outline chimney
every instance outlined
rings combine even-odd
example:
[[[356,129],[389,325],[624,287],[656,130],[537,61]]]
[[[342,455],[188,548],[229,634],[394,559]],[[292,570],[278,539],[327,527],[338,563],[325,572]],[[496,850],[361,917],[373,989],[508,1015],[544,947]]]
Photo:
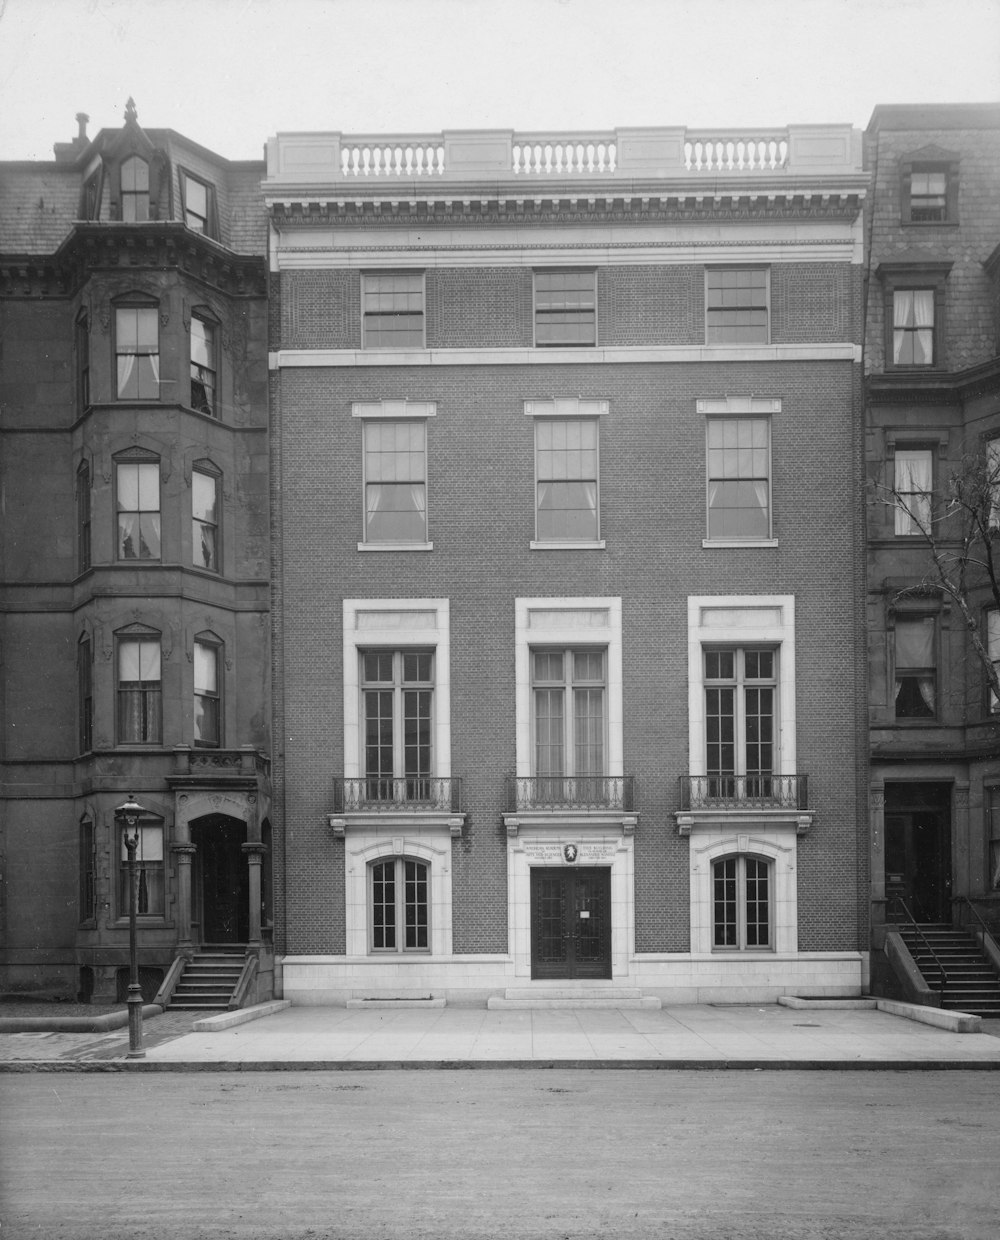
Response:
[[[72,162],[76,157],[88,144],[86,129],[89,118],[88,114],[79,111],[76,115],[78,126],[78,133],[70,142],[62,143],[55,143],[53,147],[56,162]]]

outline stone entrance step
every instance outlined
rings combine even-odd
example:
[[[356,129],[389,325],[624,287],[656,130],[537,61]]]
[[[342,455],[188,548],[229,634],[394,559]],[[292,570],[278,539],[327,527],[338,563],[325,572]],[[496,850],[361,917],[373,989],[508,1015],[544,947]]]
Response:
[[[635,1009],[658,1010],[662,1005],[659,997],[643,995],[637,987],[591,984],[566,985],[539,984],[534,986],[508,988],[503,996],[491,996],[486,1005],[491,1010],[518,1009]]]

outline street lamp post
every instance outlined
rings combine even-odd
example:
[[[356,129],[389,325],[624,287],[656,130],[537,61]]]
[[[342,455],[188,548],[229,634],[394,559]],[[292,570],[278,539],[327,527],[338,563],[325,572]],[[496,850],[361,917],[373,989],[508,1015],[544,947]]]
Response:
[[[137,901],[137,870],[136,857],[139,840],[139,820],[145,809],[135,799],[134,794],[130,794],[129,799],[115,810],[116,819],[122,822],[128,862],[129,893],[129,932],[130,978],[127,997],[129,1040],[128,1058],[144,1058],[142,1015],[143,1002],[139,980],[136,923]]]

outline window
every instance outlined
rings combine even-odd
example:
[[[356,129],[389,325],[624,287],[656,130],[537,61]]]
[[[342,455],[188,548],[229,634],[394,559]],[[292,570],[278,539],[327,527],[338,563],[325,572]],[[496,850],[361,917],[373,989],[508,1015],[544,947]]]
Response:
[[[424,543],[427,539],[425,422],[416,419],[403,421],[365,420],[364,432],[365,541],[388,543]]]
[[[990,880],[990,886],[992,890],[1000,890],[1000,787],[993,786],[983,789],[988,798],[990,845],[989,868]]]
[[[90,364],[89,323],[86,314],[81,314],[76,320],[76,353],[78,394],[81,412],[85,410],[90,406]]]
[[[899,366],[932,366],[935,361],[935,291],[931,289],[896,289],[893,293],[893,364]]]
[[[999,677],[1000,675],[1000,611],[991,608],[986,614],[986,645],[990,660]],[[988,691],[988,708],[991,713],[1000,712],[1000,701],[991,686]]]
[[[216,417],[216,325],[197,315],[192,315],[190,326],[190,403],[193,410]]]
[[[149,165],[138,156],[132,156],[121,164],[121,219],[126,222],[139,222],[148,220],[150,216],[149,206],[150,202],[149,189]]]
[[[772,776],[775,768],[777,668],[774,648],[705,648],[704,659],[706,765],[709,798],[758,798],[772,795]]]
[[[120,462],[116,464],[117,513],[118,530],[117,537],[117,559],[122,560],[158,560],[160,556],[160,522],[159,463],[154,461]]]
[[[766,344],[769,338],[768,315],[769,271],[765,268],[747,268],[723,269],[707,268],[706,273],[706,302],[707,344]]]
[[[423,272],[411,273],[364,274],[362,291],[363,313],[363,343],[365,348],[399,348],[424,346],[424,281]]]
[[[129,306],[116,308],[116,326],[117,398],[123,400],[156,400],[159,396],[158,309],[154,306]]]
[[[894,517],[894,533],[899,536],[919,535],[930,531],[932,511],[933,473],[933,457],[931,449],[896,449],[894,463],[894,480],[893,487],[896,503]]]
[[[77,470],[76,481],[78,560],[78,572],[86,572],[91,566],[91,487],[89,462],[84,461]]]
[[[909,217],[911,222],[945,222],[947,218],[947,182],[948,178],[946,169],[923,168],[914,167],[910,175],[910,208]]]
[[[771,533],[770,504],[770,421],[765,418],[709,418],[707,424],[707,527],[709,539],[757,540],[770,538]]]
[[[93,670],[92,645],[89,637],[84,636],[78,641],[77,654],[78,699],[78,740],[81,753],[87,753],[93,748]]]
[[[220,647],[217,643],[197,639],[194,643],[194,743],[196,747],[218,747],[221,742],[221,722],[219,680]]]
[[[535,344],[540,347],[565,346],[591,346],[596,344],[596,271],[561,270],[552,272],[537,271],[534,275],[534,304]]]
[[[370,866],[371,948],[373,952],[429,951],[429,865],[420,861],[407,858],[395,858],[376,862]]]
[[[556,418],[535,420],[536,456],[536,539],[542,542],[591,542],[599,540],[598,447],[598,420]]]
[[[936,716],[935,617],[896,617],[895,621],[895,718],[900,719],[930,719]]]
[[[79,822],[79,917],[80,923],[92,921],[96,918],[96,857],[94,823],[90,818],[84,817]]]
[[[184,222],[188,228],[211,237],[215,237],[214,216],[215,198],[214,187],[186,173],[181,174],[184,211]]]
[[[432,740],[434,728],[434,657],[431,651],[407,650],[374,650],[361,653],[361,688],[363,717],[364,771],[367,799],[372,800],[429,800],[432,794],[431,779],[434,774],[434,756]]]
[[[103,184],[103,167],[99,164],[85,180],[81,200],[81,220],[96,220],[100,219]]]
[[[1000,530],[1000,438],[996,438],[987,442],[985,449],[985,488],[988,507],[987,520],[987,528],[992,531]]]
[[[606,773],[606,677],[605,650],[532,650],[532,679],[534,774],[539,784],[539,794],[543,800],[564,800],[563,780],[568,777],[579,783],[604,777]],[[586,789],[579,789],[578,799],[582,799]]]
[[[746,855],[724,857],[712,864],[713,898],[713,948],[743,950],[769,949],[771,943],[770,922],[770,864],[765,860]]]
[[[136,913],[141,916],[162,916],[164,912],[164,854],[162,825],[140,823],[138,829],[139,838],[136,853]],[[125,842],[125,829],[121,828],[120,837],[118,909],[119,918],[128,916],[130,908],[128,853]]]
[[[139,637],[119,637],[117,690],[118,706],[117,734],[119,744],[159,743],[161,739],[161,656],[159,636]]]
[[[192,562],[197,567],[213,571],[219,571],[218,520],[218,505],[219,475],[195,468],[192,473]]]

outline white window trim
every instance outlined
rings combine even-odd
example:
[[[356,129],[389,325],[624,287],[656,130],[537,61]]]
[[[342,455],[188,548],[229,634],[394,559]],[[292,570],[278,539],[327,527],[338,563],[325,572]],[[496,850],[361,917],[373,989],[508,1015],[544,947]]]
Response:
[[[362,421],[373,419],[401,420],[411,418],[421,420],[437,416],[437,402],[398,399],[369,402],[351,402],[351,417]],[[358,541],[357,550],[364,553],[405,552],[425,552],[433,550],[433,541],[383,542]],[[427,497],[427,480],[428,458],[427,439],[425,430],[424,452],[425,462],[425,502]],[[425,513],[425,529],[430,515]],[[362,495],[364,504],[364,486],[363,482]]]
[[[450,612],[448,599],[345,599],[343,605],[344,778],[361,778],[362,772],[360,649],[432,648],[435,652],[435,673],[434,776],[440,778],[451,778],[450,669]]]
[[[718,824],[691,838],[689,878],[690,902],[690,939],[692,956],[712,958],[773,958],[776,954],[797,952],[797,839],[793,833],[771,830],[765,825],[737,833],[726,824]],[[714,947],[714,910],[712,868],[714,861],[733,854],[762,857],[771,863],[771,919],[772,945],[766,948],[720,949]]]
[[[451,839],[446,830],[440,836],[423,834],[418,838],[401,836],[398,828],[374,826],[370,829],[352,832],[345,848],[345,902],[346,954],[394,967],[412,962],[418,965],[432,956],[452,955]],[[429,870],[429,951],[375,951],[371,949],[369,916],[370,884],[369,867],[373,862],[398,857],[409,857],[427,863]]]
[[[730,549],[773,548],[779,545],[777,538],[773,536],[774,514],[773,449],[773,425],[770,421],[770,415],[782,413],[782,400],[778,398],[724,396],[716,398],[700,398],[696,400],[696,412],[706,418],[706,438],[708,417],[765,416],[769,418],[768,448],[769,537],[745,540],[737,539],[716,539],[705,537],[702,541],[702,548],[725,548]],[[707,500],[708,462],[706,445],[706,529],[708,517]]]
[[[576,397],[560,397],[551,399],[534,399],[524,401],[523,408],[525,416],[543,418],[563,417],[576,420],[595,419],[607,416],[610,411],[610,401],[606,399],[588,399]],[[531,550],[583,550],[606,549],[606,540],[602,538],[594,540],[540,540],[536,538],[531,540],[529,545]],[[600,447],[598,447],[598,505],[600,505]],[[537,489],[537,462],[535,468],[535,484]],[[535,518],[537,522],[537,500],[536,496]]]
[[[518,777],[530,777],[532,772],[532,693],[530,652],[534,646],[565,647],[601,646],[607,650],[607,775],[612,777],[624,775],[623,717],[622,601],[620,597],[569,597],[521,598],[515,599],[516,751],[516,773]]]

